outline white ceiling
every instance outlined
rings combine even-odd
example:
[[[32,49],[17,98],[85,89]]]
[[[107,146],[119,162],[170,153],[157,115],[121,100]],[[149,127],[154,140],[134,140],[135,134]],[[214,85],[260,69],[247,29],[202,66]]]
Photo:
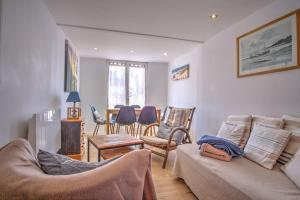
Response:
[[[91,27],[91,29],[85,28],[66,26],[61,26],[64,31],[75,45],[80,55],[86,57],[96,57],[116,59],[161,62],[168,62],[178,56],[191,50],[200,44],[196,42],[188,42],[184,41],[123,33],[98,30],[96,29],[108,29],[170,37],[174,37],[188,40],[205,41],[210,37],[272,2],[274,0],[43,0],[54,17],[57,23],[78,26]],[[209,15],[216,12],[220,17],[216,20],[210,20]],[[164,51],[168,53],[168,57],[163,55]],[[94,47],[100,49],[95,52]],[[129,51],[134,49],[134,54]]]

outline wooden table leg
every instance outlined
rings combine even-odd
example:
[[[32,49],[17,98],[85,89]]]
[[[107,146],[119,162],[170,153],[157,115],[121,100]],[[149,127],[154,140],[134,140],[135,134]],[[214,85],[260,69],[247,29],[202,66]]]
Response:
[[[91,161],[90,160],[90,142],[88,138],[87,152],[87,162]]]
[[[99,148],[98,150],[98,162],[102,161],[101,160],[101,153]]]
[[[106,134],[108,135],[110,132],[110,117],[109,116],[110,114],[108,110],[106,110]]]

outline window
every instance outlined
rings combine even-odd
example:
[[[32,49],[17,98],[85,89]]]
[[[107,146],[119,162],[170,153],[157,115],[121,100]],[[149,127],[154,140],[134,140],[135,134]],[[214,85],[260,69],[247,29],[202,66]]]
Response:
[[[140,105],[141,107],[145,105],[145,69],[146,65],[142,63],[129,62],[113,61],[108,62],[109,68],[108,91],[108,103],[110,108],[112,108],[116,105]]]

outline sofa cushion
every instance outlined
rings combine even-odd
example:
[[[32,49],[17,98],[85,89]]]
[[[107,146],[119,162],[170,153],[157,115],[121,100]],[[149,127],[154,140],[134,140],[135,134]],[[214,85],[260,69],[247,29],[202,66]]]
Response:
[[[287,130],[294,131],[292,130],[300,129],[300,118],[287,115],[283,115],[282,118],[284,122],[284,129]]]
[[[300,189],[276,166],[273,170],[269,170],[243,157],[233,158],[231,162],[226,162],[207,157],[203,157],[199,155],[198,145],[194,144],[184,144],[177,147],[176,154],[176,160],[174,166],[173,172],[176,177],[183,178],[188,186],[199,199],[211,200],[218,199],[224,199],[245,200],[249,199],[262,200],[293,200],[300,199]]]
[[[173,129],[173,127],[171,127],[163,123],[161,123],[158,129],[157,133],[157,137],[163,139],[168,140],[170,136]],[[176,144],[181,144],[184,137],[184,133],[183,135],[182,131],[178,131],[176,132],[175,132],[172,138],[172,141],[176,142]]]
[[[256,124],[251,132],[250,137],[246,145],[244,150],[246,157],[255,162],[269,169],[272,169],[278,158],[282,152],[286,145],[289,139],[291,132],[281,129],[276,129],[267,127],[262,125]]]
[[[252,130],[256,124],[261,124],[271,127],[279,129],[282,129],[284,124],[283,119],[281,118],[277,118],[265,116],[259,115],[252,115]]]
[[[157,137],[149,136],[142,136],[141,139],[146,143],[144,144],[149,144],[155,146],[162,147],[166,147],[168,143],[168,140],[166,139],[161,138]],[[176,146],[176,143],[173,141],[171,141],[171,146]]]
[[[297,151],[297,152],[291,160],[285,165],[281,168],[288,177],[300,188],[300,175],[299,171],[300,165],[300,150]]]
[[[103,161],[99,163],[97,162],[89,162],[89,163],[76,160],[75,160],[63,155],[52,153],[43,150],[39,150],[37,157],[42,170],[47,174],[52,175],[66,175],[80,173],[86,171],[91,170],[104,165],[118,158],[118,157]]]
[[[241,140],[240,147],[243,148],[244,148],[250,136],[251,128],[252,119],[251,115],[229,115],[226,120],[228,122],[237,124],[246,126],[244,134]]]
[[[234,123],[224,122],[223,122],[218,132],[217,137],[223,138],[228,140],[234,143],[239,146],[241,145],[242,139],[245,133],[245,131],[246,127],[243,125],[239,125]]]

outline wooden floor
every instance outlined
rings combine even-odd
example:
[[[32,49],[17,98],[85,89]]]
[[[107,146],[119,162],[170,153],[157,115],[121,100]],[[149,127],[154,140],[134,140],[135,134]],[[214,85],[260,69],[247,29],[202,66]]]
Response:
[[[186,185],[183,180],[176,178],[175,179],[172,175],[172,168],[174,163],[175,157],[175,151],[171,151],[173,152],[170,152],[168,162],[166,168],[164,169],[161,168],[163,162],[163,158],[159,156],[152,154],[152,174],[153,178],[158,199],[161,200],[195,200],[197,199]],[[95,148],[94,149],[91,144],[90,156],[91,154],[91,161],[96,161],[97,156],[97,152]],[[84,157],[83,160],[87,161],[86,156],[86,152]]]

